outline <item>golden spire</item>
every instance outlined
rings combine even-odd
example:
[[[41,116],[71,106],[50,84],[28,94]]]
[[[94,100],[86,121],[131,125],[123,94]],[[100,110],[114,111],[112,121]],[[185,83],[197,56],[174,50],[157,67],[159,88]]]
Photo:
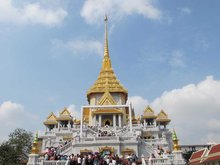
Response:
[[[31,154],[38,154],[39,153],[38,146],[38,133],[37,131],[34,139],[34,140],[32,144]]]
[[[175,130],[174,129],[172,134],[173,146],[173,150],[176,151],[180,150],[180,147],[178,142],[179,140],[177,137]]]
[[[102,67],[102,69],[111,69],[111,61],[109,55],[108,42],[108,38],[107,23],[108,19],[106,15],[104,20],[105,22],[105,36],[104,51],[104,57]]]
[[[112,68],[111,63],[108,46],[108,40],[107,23],[108,19],[106,15],[104,20],[105,22],[105,30],[104,49],[104,55],[102,63],[102,67],[99,75],[98,78],[92,87],[87,91],[87,97],[89,102],[90,95],[94,93],[105,93],[107,90],[110,94],[110,92],[122,93],[126,95],[127,98],[127,91],[119,81],[116,76]]]

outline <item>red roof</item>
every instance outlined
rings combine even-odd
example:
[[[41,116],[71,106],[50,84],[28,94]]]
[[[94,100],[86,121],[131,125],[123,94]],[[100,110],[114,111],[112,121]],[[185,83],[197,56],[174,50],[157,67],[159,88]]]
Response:
[[[190,158],[190,160],[196,159],[197,158],[201,158],[201,157],[203,154],[205,150],[206,149],[202,149],[202,150],[197,151],[192,154]]]
[[[190,158],[189,163],[190,165],[203,163],[205,162],[209,162],[213,161],[220,160],[220,144],[218,144],[213,146],[212,146],[208,153],[208,155],[204,154],[205,153],[207,149],[205,148],[199,151],[193,153]]]
[[[220,144],[219,144],[212,146],[209,152],[207,157],[206,158],[203,162],[207,162],[212,161],[220,160]]]
[[[189,163],[190,164],[196,164],[200,163],[200,162],[202,158],[203,153],[206,151],[206,147],[205,149],[200,150],[193,153],[190,158]]]
[[[220,153],[219,155],[211,157],[209,157],[202,162],[208,162],[213,161],[220,160]]]
[[[215,153],[220,152],[220,144],[218,144],[213,146],[212,146],[210,150],[209,155]]]

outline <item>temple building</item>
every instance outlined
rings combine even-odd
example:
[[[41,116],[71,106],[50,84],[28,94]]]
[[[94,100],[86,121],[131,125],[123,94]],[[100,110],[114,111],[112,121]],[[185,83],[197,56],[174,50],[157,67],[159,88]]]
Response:
[[[211,165],[209,164],[215,165],[219,165],[220,163],[220,144],[214,144],[214,146],[213,144],[209,150],[207,147],[206,147],[200,150],[193,152],[190,158],[189,163],[191,165]]]
[[[135,110],[132,106],[132,103],[127,104],[128,91],[119,81],[112,67],[109,50],[108,43],[107,18],[106,16],[105,22],[104,56],[103,57],[101,69],[97,79],[92,86],[88,89],[87,94],[88,105],[82,106],[80,119],[75,119],[71,114],[67,108],[65,108],[56,116],[53,112],[48,115],[43,124],[45,125],[45,133],[36,137],[32,147],[34,147],[33,151],[30,155],[28,165],[37,165],[41,163],[46,164],[46,161],[40,157],[46,150],[52,146],[57,149],[55,153],[63,155],[96,153],[100,153],[103,155],[119,155],[125,158],[129,155],[135,154],[138,158],[142,160],[142,164],[170,164],[181,165],[185,164],[179,145],[177,136],[175,131],[169,131],[168,126],[171,121],[165,111],[163,109],[157,114],[148,104],[141,115],[142,116],[135,116]]]

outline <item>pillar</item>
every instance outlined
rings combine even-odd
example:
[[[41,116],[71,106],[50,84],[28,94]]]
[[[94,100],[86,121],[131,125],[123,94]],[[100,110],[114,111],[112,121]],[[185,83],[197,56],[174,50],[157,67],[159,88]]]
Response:
[[[96,126],[96,115],[94,115],[93,118],[93,126]]]
[[[146,127],[146,119],[144,119],[144,127]]]
[[[70,128],[71,128],[70,124],[70,120],[69,119],[67,127]]]
[[[81,115],[80,128],[80,137],[82,137],[83,131],[83,107],[81,107]]]
[[[119,127],[123,127],[122,126],[121,113],[120,115],[119,113],[118,118]]]
[[[99,125],[101,128],[102,119],[100,114],[99,117]]]
[[[113,114],[113,127],[116,127],[116,116],[117,115]]]
[[[58,129],[60,129],[60,121],[58,121]]]
[[[129,121],[130,131],[132,134],[132,120],[131,107],[131,103],[129,106]]]

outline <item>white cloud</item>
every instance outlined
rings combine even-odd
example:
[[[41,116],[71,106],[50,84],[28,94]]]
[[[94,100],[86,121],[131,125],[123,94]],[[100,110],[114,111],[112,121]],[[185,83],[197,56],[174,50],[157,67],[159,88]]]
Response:
[[[220,81],[214,80],[211,75],[204,80],[197,84],[191,84],[183,87],[179,89],[175,89],[171,91],[165,92],[158,98],[154,100],[151,104],[156,109],[165,109],[168,113],[171,119],[173,124],[177,130],[180,136],[183,143],[207,143],[211,138],[215,137],[219,137],[220,135],[217,131],[220,132],[220,127],[216,127],[219,126],[220,116]],[[219,139],[215,138],[214,140],[219,142]]]
[[[135,114],[136,116],[138,115],[142,115],[142,114],[144,110],[148,105],[149,104],[148,100],[145,99],[140,96],[130,96],[132,97],[128,97],[128,99],[127,104],[128,104],[132,103],[132,107],[133,106],[135,110]]]
[[[191,14],[192,10],[191,9],[187,7],[182,7],[184,8],[180,8],[180,11],[185,14]]]
[[[34,124],[35,123],[39,122],[37,117],[27,112],[21,104],[14,103],[10,101],[7,101],[0,104],[0,119],[1,123],[0,127],[1,133],[0,138],[0,142],[4,141],[2,140],[7,140],[7,136],[17,128],[32,129]]]
[[[130,97],[129,100],[133,104],[135,108],[135,112],[138,112],[138,114],[142,114],[145,108],[148,104],[154,109],[155,113],[159,113],[161,109],[165,110],[171,120],[169,128],[175,128],[179,138],[181,144],[198,144],[212,142],[220,142],[220,84],[220,80],[214,80],[212,76],[208,76],[205,80],[202,81],[197,84],[190,84],[178,89],[173,90],[164,92],[161,96],[157,98],[153,101],[149,103],[146,99],[139,96]]]
[[[80,110],[77,110],[75,105],[73,104],[69,105],[67,108],[70,112],[72,117],[75,118],[80,119],[81,115],[81,114]]]
[[[181,68],[186,66],[186,65],[184,61],[184,56],[183,52],[179,50],[174,50],[176,51],[173,51],[170,59],[169,60],[169,64],[173,67],[180,67]]]
[[[67,12],[63,9],[62,8],[54,9],[48,9],[44,8],[38,3],[27,3],[21,7],[17,7],[14,5],[12,0],[1,0],[0,3],[0,22],[7,23],[25,24],[30,23],[35,24],[39,24],[51,26],[60,25],[65,17],[67,16]]]
[[[132,0],[119,0],[121,1],[115,0],[104,0],[106,1],[100,0],[86,0],[81,11],[81,15],[86,21],[88,24],[98,23],[102,20],[103,20],[105,14],[106,14],[110,15],[113,20],[120,20],[122,17],[134,14],[139,14],[149,19],[155,20],[159,20],[162,16],[162,12],[157,8],[154,5],[153,1],[151,0],[140,0],[136,1]]]
[[[55,50],[54,52],[66,50],[66,51],[70,51],[73,55],[88,55],[92,54],[102,56],[103,52],[103,48],[102,43],[96,40],[76,40],[65,42],[64,42],[60,40],[55,39],[51,41],[52,45],[52,49]]]

